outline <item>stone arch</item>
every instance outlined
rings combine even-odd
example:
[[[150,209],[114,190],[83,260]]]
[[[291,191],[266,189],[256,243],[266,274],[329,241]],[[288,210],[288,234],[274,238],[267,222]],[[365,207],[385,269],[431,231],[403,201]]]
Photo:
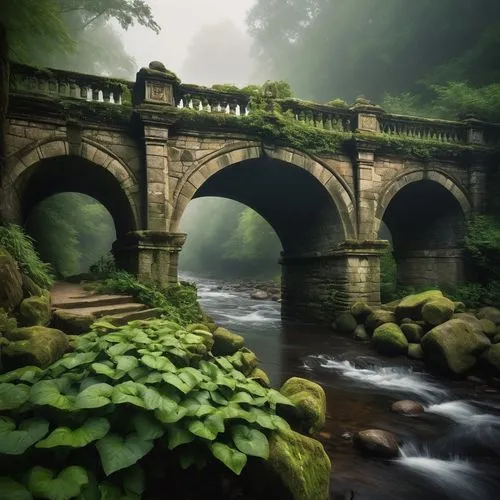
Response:
[[[239,146],[234,149],[221,151],[196,167],[188,170],[176,187],[173,198],[174,204],[170,230],[175,233],[178,228],[182,215],[186,207],[200,187],[215,174],[231,166],[250,160],[256,160],[265,157],[297,167],[309,173],[325,189],[334,205],[338,211],[346,239],[356,239],[355,205],[352,191],[344,180],[335,172],[317,160],[297,150],[281,148],[262,148],[260,144]]]
[[[131,230],[139,229],[140,225],[140,207],[138,183],[135,177],[123,161],[118,158],[115,154],[103,146],[93,141],[83,138],[79,146],[70,143],[63,137],[54,137],[38,143],[11,160],[7,165],[3,181],[3,197],[2,210],[4,218],[9,221],[20,223],[22,219],[22,207],[24,191],[31,175],[36,172],[38,166],[49,161],[55,161],[74,158],[92,168],[96,167],[107,173],[107,178],[116,182],[117,192],[123,193],[127,210],[130,214],[129,226]],[[107,200],[99,199],[105,206]]]
[[[446,173],[436,169],[432,170],[421,169],[404,172],[394,178],[385,187],[380,194],[375,215],[373,222],[372,234],[376,236],[379,231],[383,217],[391,201],[397,193],[401,191],[404,187],[416,182],[426,180],[435,182],[447,190],[456,200],[459,204],[465,217],[468,217],[472,210],[472,206],[465,191],[459,186],[455,180]]]

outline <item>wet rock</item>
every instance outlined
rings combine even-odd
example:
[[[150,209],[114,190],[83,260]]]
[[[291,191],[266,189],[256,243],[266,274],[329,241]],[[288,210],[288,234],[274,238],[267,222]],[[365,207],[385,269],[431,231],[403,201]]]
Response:
[[[364,302],[358,301],[353,304],[350,311],[352,315],[356,318],[357,322],[363,323],[369,315],[373,312],[373,308]]]
[[[422,317],[425,322],[431,325],[436,326],[441,324],[451,319],[454,313],[454,309],[455,305],[452,301],[444,297],[438,299],[429,301],[425,303],[422,307]]]
[[[424,359],[430,366],[441,371],[451,372],[457,374],[463,374],[475,365],[477,356],[491,345],[490,341],[482,332],[478,332],[466,321],[459,319],[454,319],[435,327],[422,338],[422,346],[424,353]]]
[[[402,318],[404,319],[400,320],[400,325],[406,324],[409,323],[414,323],[414,320],[413,320],[409,318]]]
[[[472,383],[479,384],[484,384],[485,382],[484,380],[476,376],[468,376],[466,380]]]
[[[352,432],[344,432],[343,434],[342,432],[341,438],[345,440],[352,440],[354,435]]]
[[[496,325],[500,325],[500,309],[493,307],[484,307],[480,309],[479,310],[477,316],[480,319],[487,319],[491,321]]]
[[[280,302],[281,300],[281,295],[279,294],[275,294],[271,295],[271,300],[275,302]]]
[[[396,402],[391,405],[391,410],[396,413],[407,416],[411,416],[419,414],[425,411],[423,405],[415,401],[409,400],[402,400]]]
[[[365,326],[366,330],[369,334],[373,333],[376,328],[383,324],[388,323],[395,323],[395,316],[393,312],[380,309],[373,311],[367,318],[365,322]]]
[[[500,333],[496,333],[492,340],[492,343],[495,344],[496,344],[500,343]]]
[[[393,323],[386,323],[376,328],[372,338],[372,342],[375,349],[380,353],[389,356],[396,356],[400,354],[406,354],[408,349],[408,341],[407,339],[397,324]]]
[[[365,325],[361,324],[356,327],[354,331],[353,337],[355,340],[362,341],[366,341],[370,340],[370,337],[366,331]]]
[[[424,356],[423,350],[421,345],[416,343],[409,343],[408,347],[408,351],[407,354],[409,358],[416,360],[421,360],[425,357]]]
[[[222,356],[229,355],[233,354],[244,346],[244,339],[242,336],[235,334],[224,328],[220,327],[213,332],[214,344],[212,349],[212,353],[216,356]]]
[[[19,305],[23,298],[22,277],[15,260],[5,249],[0,248],[0,308],[8,312],[12,311]]]
[[[285,382],[279,391],[293,403],[296,407],[286,407],[284,411],[289,412],[293,415],[294,419],[298,421],[301,429],[310,434],[312,434],[322,428],[325,422],[326,414],[326,396],[322,387],[317,383],[297,377],[292,377]]]
[[[376,457],[385,458],[394,458],[399,456],[399,452],[398,441],[395,435],[387,431],[376,429],[368,429],[370,430],[359,431],[354,437],[354,445],[365,454]]]
[[[52,313],[51,311],[50,296],[47,291],[43,296],[32,296],[24,299],[19,306],[19,318],[21,323],[26,326],[47,326],[50,322]]]
[[[263,386],[266,387],[270,387],[271,383],[269,378],[267,374],[262,369],[258,368],[254,368],[254,369],[250,374],[250,378],[254,379],[258,382]]]
[[[500,376],[500,344],[496,344],[489,347],[481,356],[481,363],[485,366],[489,373],[496,376]]]
[[[479,321],[482,327],[482,331],[489,337],[491,338],[495,336],[497,331],[497,328],[494,322],[486,318],[483,318],[479,320]]]
[[[424,329],[419,325],[415,323],[411,322],[407,322],[400,325],[401,330],[407,339],[409,343],[419,343],[424,333]]]
[[[261,290],[256,290],[251,294],[251,298],[255,300],[266,300],[269,298],[269,294],[265,291]]]
[[[357,322],[353,315],[349,313],[340,313],[336,318],[337,329],[341,332],[345,333],[349,333],[353,332],[356,328]]]
[[[438,299],[443,298],[442,292],[438,290],[430,290],[418,294],[410,295],[402,299],[398,305],[395,312],[398,319],[406,318],[410,318],[414,320],[418,320],[422,319],[422,307],[428,302]]]

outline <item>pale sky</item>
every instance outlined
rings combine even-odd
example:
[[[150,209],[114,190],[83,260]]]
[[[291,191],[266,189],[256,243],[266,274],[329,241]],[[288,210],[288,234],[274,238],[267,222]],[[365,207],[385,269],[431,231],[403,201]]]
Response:
[[[164,63],[167,68],[177,73],[184,81],[207,85],[211,83],[233,83],[241,85],[247,84],[253,69],[248,67],[248,78],[241,74],[241,69],[235,68],[233,75],[230,70],[231,62],[214,64],[210,70],[211,74],[207,74],[207,70],[201,70],[196,74],[192,71],[186,76],[182,72],[186,73],[186,59],[192,39],[202,28],[216,25],[228,21],[241,31],[243,38],[246,31],[245,16],[250,7],[255,4],[256,0],[149,0],[156,20],[163,30],[157,36],[151,31],[141,27],[133,27],[123,34],[126,51],[136,59],[139,68],[146,65],[153,60],[158,60]],[[221,47],[222,52],[232,45],[232,40],[227,38],[227,47]],[[243,53],[240,58],[244,59],[248,57],[248,53]],[[190,49],[196,51],[195,46]],[[248,40],[248,49],[251,47]],[[202,81],[193,81],[193,78]]]

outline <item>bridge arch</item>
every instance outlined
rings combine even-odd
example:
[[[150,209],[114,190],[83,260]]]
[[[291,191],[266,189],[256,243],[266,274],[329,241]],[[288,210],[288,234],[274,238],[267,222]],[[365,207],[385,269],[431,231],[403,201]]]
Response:
[[[391,181],[381,193],[374,221],[374,233],[384,237],[383,232],[389,230],[393,249],[393,254],[397,264],[397,280],[400,285],[418,287],[424,285],[454,285],[466,279],[464,254],[466,221],[472,210],[471,204],[465,192],[453,178],[438,169],[421,169],[403,173]]]
[[[3,180],[3,198],[2,209],[4,220],[22,224],[31,210],[42,200],[52,195],[62,192],[77,192],[89,195],[104,205],[112,215],[118,236],[140,228],[139,192],[136,179],[124,163],[110,151],[101,145],[90,140],[83,138],[79,145],[70,144],[65,138],[52,138],[39,142],[8,163]]]

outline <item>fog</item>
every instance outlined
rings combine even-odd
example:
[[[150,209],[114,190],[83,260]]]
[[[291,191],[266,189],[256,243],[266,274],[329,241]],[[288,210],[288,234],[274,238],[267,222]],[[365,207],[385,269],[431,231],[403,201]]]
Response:
[[[239,86],[245,85],[251,82],[254,71],[252,60],[250,56],[251,40],[246,31],[245,17],[248,10],[255,4],[255,0],[151,0],[150,3],[156,20],[162,29],[159,36],[146,28],[135,26],[122,34],[126,52],[135,58],[138,67],[146,66],[151,60],[160,60],[168,68],[176,73],[185,82],[207,85],[215,83],[232,83]]]

